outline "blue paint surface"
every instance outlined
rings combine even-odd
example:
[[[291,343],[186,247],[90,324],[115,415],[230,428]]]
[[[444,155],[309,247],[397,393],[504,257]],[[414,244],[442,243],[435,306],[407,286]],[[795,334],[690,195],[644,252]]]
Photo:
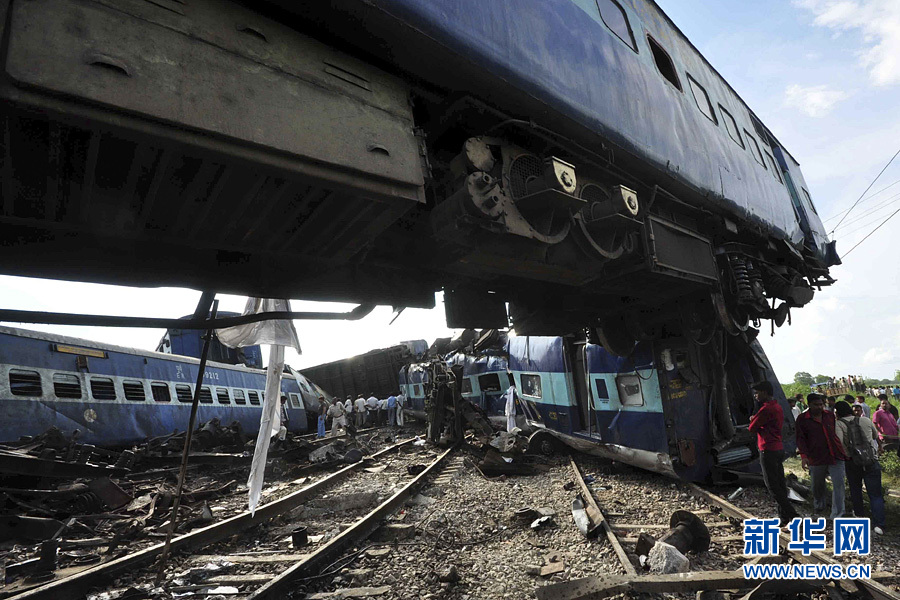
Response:
[[[14,440],[24,435],[36,435],[54,425],[68,435],[78,428],[83,442],[104,445],[120,445],[138,443],[148,438],[185,430],[189,421],[190,403],[178,401],[175,385],[188,385],[192,392],[198,372],[199,360],[160,353],[143,351],[96,343],[69,337],[4,327],[0,329],[0,401],[4,405],[0,415],[0,440]],[[218,418],[225,425],[237,420],[248,434],[253,435],[259,430],[261,407],[249,403],[249,392],[265,390],[266,371],[208,362],[203,385],[209,386],[213,401],[199,406],[198,422]],[[293,397],[299,406],[285,405],[288,429],[293,432],[307,431],[306,405],[310,406],[321,392],[302,376],[300,383],[286,374],[280,386],[285,397]],[[40,394],[13,395],[10,382],[10,369],[36,373],[40,379]],[[81,399],[59,398],[53,382],[55,374],[78,378],[81,392]],[[91,381],[97,377],[113,381],[116,400],[100,400],[93,397]],[[78,368],[78,354],[55,351],[58,343],[84,350],[105,352],[105,357],[86,356],[87,368]],[[127,382],[143,385],[145,400],[125,400],[123,385]],[[154,402],[149,385],[154,382],[168,385],[170,402]],[[229,404],[220,403],[216,388],[228,388]],[[234,389],[242,390],[248,402],[242,406],[235,402]]]
[[[755,128],[749,108],[661,11],[649,0],[621,0],[633,34],[636,52],[605,26],[594,0],[526,0],[485,2],[481,0],[380,0],[377,7],[408,27],[398,28],[397,36],[425,36],[495,79],[505,81],[547,106],[550,110],[583,126],[590,133],[598,133],[655,168],[694,189],[707,203],[796,246],[804,234],[794,214],[789,191],[771,172],[771,165],[762,165],[752,156],[747,139],[740,146],[729,135],[724,124],[721,107],[734,117],[741,138],[752,136],[765,151],[772,152]],[[662,77],[653,58],[648,35],[658,42],[672,59],[681,90]],[[707,91],[716,122],[701,113],[688,81],[688,74]],[[825,234],[820,222],[812,224],[823,238]],[[820,255],[822,249],[814,242],[810,244]]]

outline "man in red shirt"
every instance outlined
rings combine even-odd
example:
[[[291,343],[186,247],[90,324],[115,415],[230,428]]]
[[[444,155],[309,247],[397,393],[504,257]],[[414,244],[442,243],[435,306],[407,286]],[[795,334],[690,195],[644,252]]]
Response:
[[[771,382],[763,380],[752,385],[754,395],[761,408],[752,416],[748,430],[757,434],[761,468],[765,484],[778,506],[780,522],[783,527],[798,515],[789,500],[783,467],[784,454],[782,438],[782,430],[784,418],[782,408],[775,399]]]
[[[830,475],[833,487],[831,519],[841,517],[844,511],[845,493],[844,481],[846,456],[842,445],[835,432],[835,414],[824,409],[824,399],[820,394],[812,393],[807,396],[809,410],[800,415],[796,422],[796,436],[797,446],[801,456],[803,468],[809,470],[812,483],[812,492],[814,499],[814,509],[819,512],[826,508],[827,492],[825,482],[826,476]]]

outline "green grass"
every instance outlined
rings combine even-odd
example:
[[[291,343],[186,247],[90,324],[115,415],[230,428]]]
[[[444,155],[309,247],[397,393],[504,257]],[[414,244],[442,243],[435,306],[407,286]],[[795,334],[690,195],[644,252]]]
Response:
[[[885,501],[886,525],[891,532],[897,532],[900,527],[900,499],[889,494],[889,490],[900,490],[900,461],[895,451],[883,455],[880,461],[882,466],[882,481],[883,493]],[[809,473],[802,468],[799,456],[795,456],[784,460],[785,474],[793,473],[805,484],[809,485]],[[848,491],[846,495],[846,510],[852,510],[852,505]],[[812,508],[812,497],[804,506],[811,512]],[[864,487],[863,492],[865,504],[868,511],[868,498]],[[831,489],[830,479],[827,487]]]

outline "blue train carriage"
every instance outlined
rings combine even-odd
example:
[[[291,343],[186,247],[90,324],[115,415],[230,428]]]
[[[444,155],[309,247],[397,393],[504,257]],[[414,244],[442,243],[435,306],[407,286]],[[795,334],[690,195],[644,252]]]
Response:
[[[426,136],[436,202],[430,216],[443,268],[474,277],[494,276],[491,289],[501,289],[515,278],[531,279],[528,291],[518,290],[510,297],[513,319],[519,334],[549,334],[598,318],[597,305],[608,307],[598,326],[608,348],[621,352],[639,338],[626,323],[656,310],[658,320],[671,319],[672,300],[704,292],[716,307],[691,302],[704,317],[720,318],[729,333],[742,332],[750,322],[767,317],[782,325],[790,308],[808,304],[815,288],[833,283],[827,267],[840,263],[833,242],[829,242],[797,161],[653,0],[381,0],[377,2],[339,0],[328,3],[279,3],[316,24],[322,32],[435,87],[412,86],[416,121]],[[579,289],[582,302],[554,303],[559,284]],[[472,314],[482,315],[487,295],[470,301]]]
[[[9,327],[0,327],[0,397],[4,407],[0,414],[0,440],[16,440],[22,436],[37,435],[53,425],[69,436],[78,429],[81,442],[107,446],[123,446],[186,429],[200,360],[195,358],[109,345],[70,337]],[[205,373],[206,385],[201,386],[198,422],[218,418],[225,425],[237,420],[247,433],[254,435],[258,431],[266,377],[265,370],[209,361]],[[313,383],[298,375],[299,380],[286,373],[282,381],[283,412],[290,432],[300,433],[308,430],[306,408],[318,407],[318,396],[328,397],[326,393]]]
[[[406,396],[405,415],[422,420],[426,420],[425,399],[427,395],[431,393],[430,363],[411,363],[401,368],[399,374],[399,383],[400,391]]]
[[[463,379],[461,383],[461,396],[483,410],[487,415],[491,423],[496,427],[506,428],[505,405],[505,393],[513,382],[508,366],[508,361],[506,351],[496,351],[492,350],[476,355],[471,355],[464,353],[457,353],[448,358],[447,362],[451,366],[460,365],[463,369]]]
[[[711,382],[699,374],[712,372],[697,345],[674,340],[638,344],[629,357],[617,357],[598,345],[561,337],[520,336],[508,339],[509,363],[524,408],[537,432],[533,434],[533,446],[550,450],[560,443],[583,452],[615,460],[665,475],[695,481],[735,478],[737,473],[758,471],[755,437],[746,429],[755,404],[748,385],[759,378],[771,379],[786,416],[785,447],[789,453],[794,451],[793,417],[759,343],[733,342],[716,391],[715,373]]]

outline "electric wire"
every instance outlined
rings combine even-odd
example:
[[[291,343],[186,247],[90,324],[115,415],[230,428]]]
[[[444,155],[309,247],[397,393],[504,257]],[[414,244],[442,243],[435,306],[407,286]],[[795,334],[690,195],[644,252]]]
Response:
[[[887,208],[889,208],[894,204],[900,200],[900,193],[899,193],[885,199],[885,200],[863,212],[856,215],[851,219],[843,223],[841,227],[834,230],[839,233],[852,224],[857,223],[876,213],[880,212]]]
[[[849,250],[844,254],[842,258],[846,258],[850,253],[867,239],[886,223],[894,216],[900,212],[900,208],[897,209],[881,223],[870,232],[858,242]]]
[[[883,217],[883,215],[880,215],[875,218],[867,220],[866,222],[861,224],[846,231],[843,230],[839,232],[837,236],[832,236],[836,239],[846,239],[855,233],[861,231],[869,229],[872,225],[879,222]]]
[[[853,209],[863,198],[884,172],[892,163],[897,156],[900,155],[900,148],[898,150],[879,173],[872,181],[856,201],[844,215],[832,231],[832,235],[835,229],[840,225]]]
[[[892,187],[900,183],[900,178],[892,182],[892,183],[869,195],[864,198],[861,203],[863,203],[876,197],[883,192]],[[848,208],[838,212],[831,216],[823,220],[823,224],[832,221],[845,213],[849,212],[850,208]]]

